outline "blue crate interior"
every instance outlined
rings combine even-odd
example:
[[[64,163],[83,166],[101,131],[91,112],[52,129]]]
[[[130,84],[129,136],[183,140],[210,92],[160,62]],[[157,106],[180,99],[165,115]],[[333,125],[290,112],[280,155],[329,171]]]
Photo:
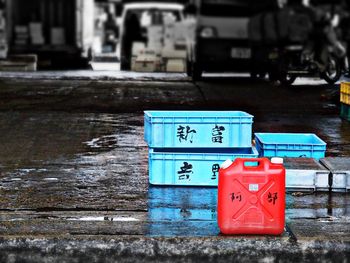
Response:
[[[319,159],[325,157],[326,143],[314,134],[294,133],[255,133],[255,137],[256,147],[259,153],[259,156],[270,157],[307,157]]]

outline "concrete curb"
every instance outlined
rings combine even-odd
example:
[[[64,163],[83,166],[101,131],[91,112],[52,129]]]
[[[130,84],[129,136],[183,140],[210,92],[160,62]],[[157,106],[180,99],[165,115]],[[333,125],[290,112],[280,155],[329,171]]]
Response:
[[[328,241],[321,241],[317,240],[292,242],[288,239],[271,237],[227,237],[193,238],[155,238],[130,236],[120,237],[106,236],[89,238],[80,236],[75,237],[47,238],[0,238],[0,262],[75,262],[88,260],[84,262],[114,262],[118,260],[123,262],[140,261],[190,262],[206,261],[225,262],[304,262],[341,262],[350,256],[350,242]]]
[[[150,73],[134,72],[112,71],[83,71],[51,71],[29,72],[0,72],[0,80],[56,80],[73,80],[77,81],[79,80],[102,81],[147,81],[170,82],[190,82],[191,78],[186,75],[188,74],[180,73]]]

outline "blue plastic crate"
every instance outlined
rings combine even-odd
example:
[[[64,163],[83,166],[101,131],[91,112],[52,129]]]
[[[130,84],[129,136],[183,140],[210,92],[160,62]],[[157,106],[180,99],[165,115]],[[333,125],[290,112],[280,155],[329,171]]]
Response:
[[[256,147],[259,153],[259,157],[305,157],[319,159],[325,157],[326,143],[314,134],[282,133],[255,133],[255,139]]]
[[[153,148],[217,148],[234,147],[247,148],[251,147],[253,116],[241,111],[145,111],[144,123],[145,127],[144,137],[149,146]]]
[[[246,148],[242,149],[238,148],[230,149],[206,149],[205,153],[202,153],[203,149],[183,149],[174,148],[170,149],[149,149],[149,183],[156,185],[176,185],[199,186],[218,186],[218,172],[221,164],[228,159],[233,160],[238,157],[247,158],[255,158],[259,155],[255,148]]]

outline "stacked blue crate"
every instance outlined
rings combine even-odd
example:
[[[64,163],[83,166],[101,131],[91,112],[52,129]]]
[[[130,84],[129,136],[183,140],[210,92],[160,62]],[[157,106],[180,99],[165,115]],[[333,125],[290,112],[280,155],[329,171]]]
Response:
[[[253,116],[241,111],[145,111],[145,140],[149,147],[149,183],[157,185],[176,185],[199,186],[217,186],[218,182],[218,173],[221,163],[228,159],[233,160],[238,157],[249,158],[253,158],[258,156],[257,150],[251,146]]]

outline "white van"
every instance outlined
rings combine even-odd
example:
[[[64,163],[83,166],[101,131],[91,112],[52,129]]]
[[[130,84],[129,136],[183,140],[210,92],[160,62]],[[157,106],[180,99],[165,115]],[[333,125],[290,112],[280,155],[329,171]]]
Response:
[[[150,25],[151,21],[147,18],[149,13],[167,14],[171,12],[171,15],[175,17],[177,22],[180,22],[184,20],[184,6],[180,4],[162,3],[151,2],[147,3],[135,3],[125,4],[123,10],[121,17],[118,21],[119,26],[120,30],[120,44],[117,50],[117,54],[120,59],[121,63],[121,70],[129,70],[131,63],[131,56],[130,52],[132,43],[128,43],[130,42],[126,37],[129,32],[126,30],[130,24],[128,25],[131,16],[137,17],[140,24],[140,34],[141,40],[136,40],[136,42],[147,42],[147,29]],[[163,21],[157,21],[160,23]]]

